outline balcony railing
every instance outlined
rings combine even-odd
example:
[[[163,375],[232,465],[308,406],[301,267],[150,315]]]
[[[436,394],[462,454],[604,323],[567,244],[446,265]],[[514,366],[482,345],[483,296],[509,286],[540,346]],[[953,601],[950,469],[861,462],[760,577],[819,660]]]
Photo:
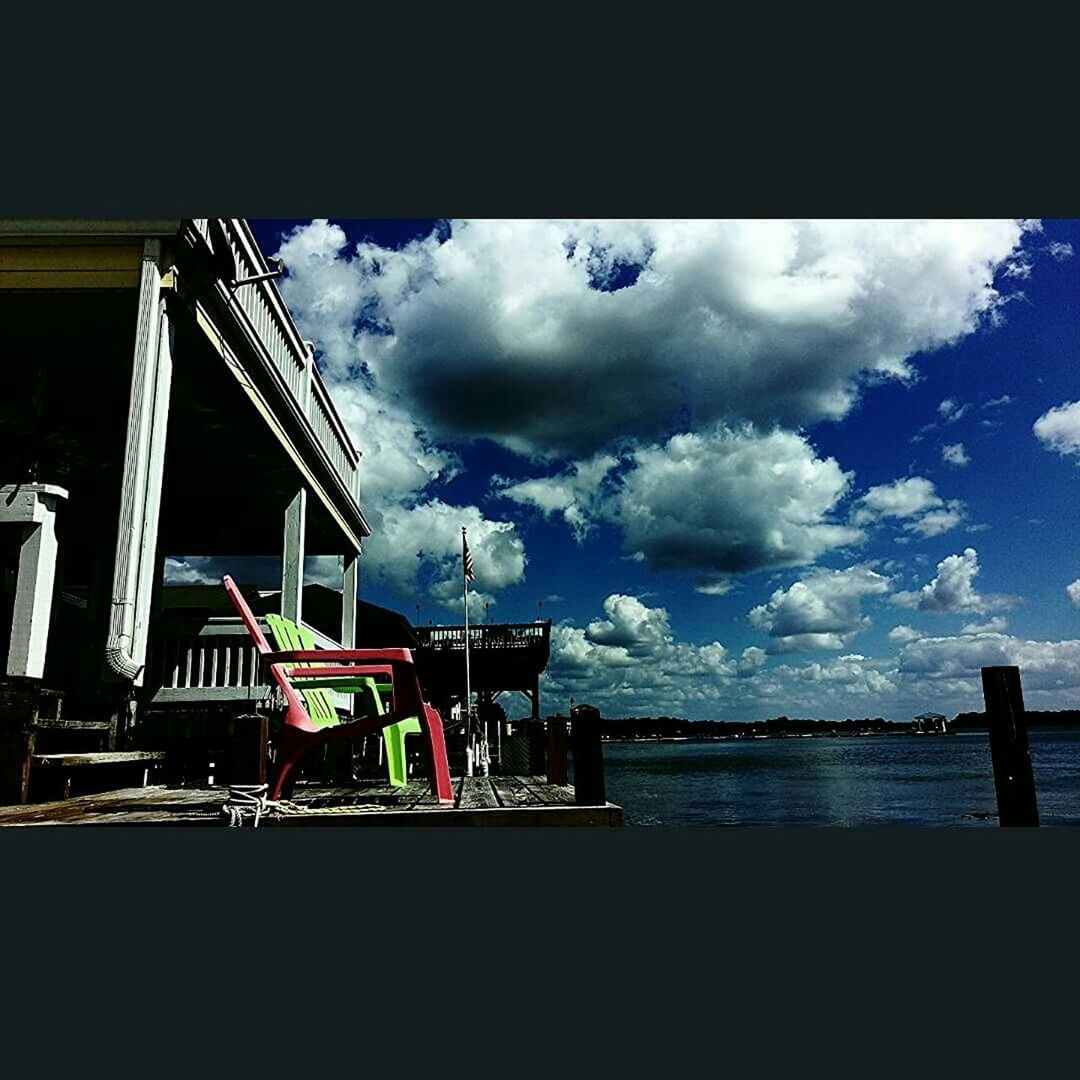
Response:
[[[163,619],[158,625],[151,641],[146,682],[152,705],[183,704],[191,705],[250,702],[254,707],[267,702],[274,690],[250,636],[239,617],[213,617],[205,619]],[[340,644],[304,623],[314,636],[316,649],[339,649]],[[347,712],[352,708],[352,697],[331,691],[335,706]],[[265,636],[272,642],[271,631],[263,618],[257,620]]]
[[[315,363],[312,349],[302,340],[272,278],[245,285],[235,290],[234,309],[263,347],[301,412],[307,419],[318,443],[326,454],[348,492],[359,502],[359,457],[338,415]],[[237,280],[266,273],[269,268],[246,222],[241,219],[219,219],[235,263]],[[209,219],[193,219],[193,225],[208,247],[212,247]]]
[[[469,650],[543,648],[549,643],[551,621],[539,623],[505,624],[481,624],[469,627]],[[465,650],[465,631],[463,626],[413,627],[420,647],[438,650]]]

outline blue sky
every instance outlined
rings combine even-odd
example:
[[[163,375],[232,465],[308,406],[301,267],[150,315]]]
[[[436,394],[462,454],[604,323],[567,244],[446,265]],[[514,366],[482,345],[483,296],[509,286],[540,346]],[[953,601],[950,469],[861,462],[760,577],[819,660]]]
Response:
[[[593,701],[609,715],[666,714],[706,718],[889,716],[980,708],[978,668],[983,663],[1020,663],[1030,707],[1076,707],[1080,698],[1080,594],[1077,546],[1080,419],[1077,343],[1080,339],[1080,225],[1076,222],[472,222],[316,220],[251,222],[263,251],[286,259],[281,290],[317,358],[363,458],[362,502],[376,529],[362,562],[362,596],[428,622],[460,620],[459,526],[468,525],[477,568],[476,611],[501,621],[555,620],[547,694]],[[333,567],[312,566],[311,575],[332,580]]]

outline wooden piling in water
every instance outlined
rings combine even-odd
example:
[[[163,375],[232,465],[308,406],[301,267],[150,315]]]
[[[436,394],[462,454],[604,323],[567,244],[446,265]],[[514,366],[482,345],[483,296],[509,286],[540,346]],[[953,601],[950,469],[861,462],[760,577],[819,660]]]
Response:
[[[994,666],[981,669],[1000,826],[1005,827],[1037,827],[1039,823],[1036,795],[1028,742],[1026,720],[1019,668],[1015,666]]]
[[[574,707],[571,711],[572,740],[573,746],[575,802],[579,805],[606,805],[606,790],[603,765],[600,724],[600,711],[592,706],[582,704]]]

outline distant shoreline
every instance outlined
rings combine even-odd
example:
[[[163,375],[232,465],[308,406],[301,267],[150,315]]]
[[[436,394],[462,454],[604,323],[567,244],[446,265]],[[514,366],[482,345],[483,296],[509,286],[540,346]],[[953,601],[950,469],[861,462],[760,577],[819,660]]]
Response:
[[[770,739],[819,739],[898,736],[931,739],[943,737],[941,733],[919,733],[901,728],[894,731],[832,731],[808,733],[734,734],[720,735],[668,736],[625,736],[604,734],[601,739],[605,743],[696,743],[722,741],[736,741],[743,742]],[[1080,730],[1080,724],[1036,724],[1028,724],[1028,730]],[[969,727],[944,732],[944,737],[960,734],[974,734],[985,733],[985,729]]]

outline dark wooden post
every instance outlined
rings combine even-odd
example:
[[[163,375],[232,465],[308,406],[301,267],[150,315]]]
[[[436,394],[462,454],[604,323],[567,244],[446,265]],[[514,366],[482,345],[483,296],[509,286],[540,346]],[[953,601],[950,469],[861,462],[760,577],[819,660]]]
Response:
[[[268,719],[266,715],[251,714],[233,717],[228,723],[228,759],[225,771],[229,783],[237,784],[262,784],[267,782],[268,734]]]
[[[582,704],[574,707],[571,711],[574,769],[575,802],[580,805],[605,805],[607,801],[603,766],[599,709]]]
[[[546,739],[543,721],[534,720],[527,723],[528,746],[528,770],[530,775],[536,776],[544,774],[546,767],[545,761],[546,753]]]
[[[26,678],[0,679],[0,805],[23,804],[27,801],[30,767],[35,745],[35,724],[38,719],[40,680]]]
[[[567,781],[567,734],[566,721],[562,716],[557,717],[549,717],[547,723],[548,730],[547,753],[547,780],[549,784],[565,785]]]
[[[1036,795],[1028,742],[1019,668],[1014,666],[994,666],[981,669],[1000,826],[1019,826],[1035,827],[1039,824]]]

